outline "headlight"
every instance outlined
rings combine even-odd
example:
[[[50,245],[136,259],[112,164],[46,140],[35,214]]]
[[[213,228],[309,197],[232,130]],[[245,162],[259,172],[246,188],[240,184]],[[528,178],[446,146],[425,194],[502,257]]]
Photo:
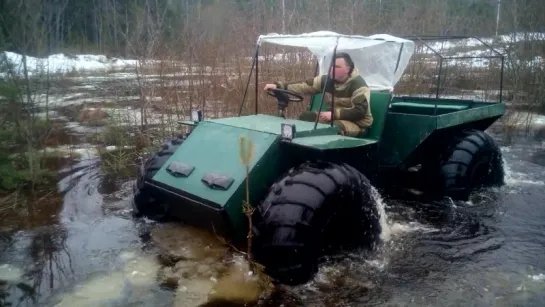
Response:
[[[192,110],[191,113],[191,120],[195,122],[200,122],[202,119],[202,111],[200,110]]]
[[[281,137],[284,139],[290,140],[294,138],[296,132],[295,125],[282,123],[284,124],[281,124]]]

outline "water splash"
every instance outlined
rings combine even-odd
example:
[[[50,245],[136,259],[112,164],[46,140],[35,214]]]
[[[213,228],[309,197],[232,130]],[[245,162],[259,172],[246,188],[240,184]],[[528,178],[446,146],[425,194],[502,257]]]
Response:
[[[385,203],[382,196],[380,194],[376,188],[371,186],[371,195],[375,202],[377,209],[378,212],[380,216],[380,220],[379,220],[381,227],[382,231],[381,232],[380,237],[382,241],[389,241],[391,237],[391,231],[390,226],[388,223],[388,219],[385,208]]]
[[[418,232],[427,233],[436,232],[440,230],[417,222],[407,222],[409,223],[393,222],[390,227],[390,231],[392,235],[395,235],[403,233]]]
[[[537,180],[533,178],[526,172],[519,172],[514,170],[509,162],[504,158],[503,162],[504,166],[505,174],[505,183],[507,186],[512,188],[517,187],[524,185],[535,185],[540,186],[545,185],[545,180]]]
[[[533,275],[528,275],[529,278],[535,281],[545,281],[545,274],[539,273],[541,274]]]
[[[377,209],[380,215],[380,222],[382,229],[381,236],[381,241],[386,242],[391,241],[394,236],[404,233],[415,232],[425,232],[423,233],[438,231],[438,229],[413,221],[405,223],[406,222],[397,221],[387,215],[386,210],[387,204],[384,199],[380,194],[376,188],[372,187],[371,193],[377,207]]]

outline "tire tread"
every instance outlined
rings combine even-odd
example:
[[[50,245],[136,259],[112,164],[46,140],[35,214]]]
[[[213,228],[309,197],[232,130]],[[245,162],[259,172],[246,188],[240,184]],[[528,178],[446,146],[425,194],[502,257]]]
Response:
[[[499,185],[503,184],[504,176],[502,156],[500,151],[494,140],[484,131],[469,129],[462,132],[461,135],[446,152],[444,156],[440,167],[441,189],[443,196],[447,196],[459,200],[467,200],[473,188],[480,186],[486,186]],[[487,173],[481,178],[474,177],[472,173],[477,162],[485,163],[488,167]]]
[[[134,194],[132,199],[133,215],[137,217],[145,216],[154,220],[161,220],[165,218],[167,210],[159,195],[155,195],[145,184],[145,180],[152,179],[185,140],[188,135],[180,135],[162,144],[161,150],[155,153],[149,158],[147,159],[140,169],[140,174],[133,187]]]
[[[289,171],[287,175],[273,185],[264,201],[258,205],[254,214],[254,253],[257,260],[265,266],[265,271],[275,279],[288,284],[296,284],[307,281],[317,268],[319,255],[331,246],[335,249],[352,241],[376,243],[380,229],[378,212],[372,197],[362,197],[363,194],[370,194],[371,185],[365,176],[348,165],[317,161],[305,163]]]

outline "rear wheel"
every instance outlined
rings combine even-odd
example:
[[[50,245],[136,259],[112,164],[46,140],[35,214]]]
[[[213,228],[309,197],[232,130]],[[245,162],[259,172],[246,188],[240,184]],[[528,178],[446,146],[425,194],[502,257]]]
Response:
[[[133,212],[134,216],[139,217],[145,216],[146,217],[155,220],[160,220],[164,219],[168,210],[161,196],[154,192],[149,187],[145,185],[145,179],[151,179],[174,153],[187,137],[187,133],[172,139],[166,142],[162,145],[161,150],[153,154],[140,168],[140,174],[133,187],[133,191],[134,193],[132,201]]]
[[[267,274],[281,283],[290,284],[297,284],[305,282],[316,272],[320,255],[344,247],[366,246],[372,248],[377,243],[381,231],[380,220],[375,201],[371,193],[371,186],[367,178],[357,170],[346,164],[336,164],[325,162],[307,162],[292,170],[272,186],[267,197],[256,209],[254,216],[254,230],[253,252],[256,260],[264,266]]]
[[[439,191],[442,191],[443,196],[447,196],[457,200],[468,200],[470,194],[474,189],[482,187],[500,185],[504,184],[504,173],[502,156],[499,148],[493,139],[486,133],[482,131],[471,129],[462,132],[461,136],[450,146],[443,156],[441,160],[439,175]]]

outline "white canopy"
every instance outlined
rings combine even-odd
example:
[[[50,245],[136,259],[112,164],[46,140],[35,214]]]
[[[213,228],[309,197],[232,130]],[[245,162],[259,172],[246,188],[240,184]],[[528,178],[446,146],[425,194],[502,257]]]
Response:
[[[410,59],[414,52],[415,46],[413,41],[385,34],[379,34],[370,36],[344,35],[329,31],[317,31],[319,32],[306,33],[295,35],[271,34],[259,36],[257,44],[260,45],[264,42],[274,44],[297,47],[306,47],[318,58],[320,74],[326,74],[330,64],[333,51],[337,44],[337,52],[346,52],[350,55],[356,67],[370,88],[374,90],[392,90],[401,77],[408,64]]]

